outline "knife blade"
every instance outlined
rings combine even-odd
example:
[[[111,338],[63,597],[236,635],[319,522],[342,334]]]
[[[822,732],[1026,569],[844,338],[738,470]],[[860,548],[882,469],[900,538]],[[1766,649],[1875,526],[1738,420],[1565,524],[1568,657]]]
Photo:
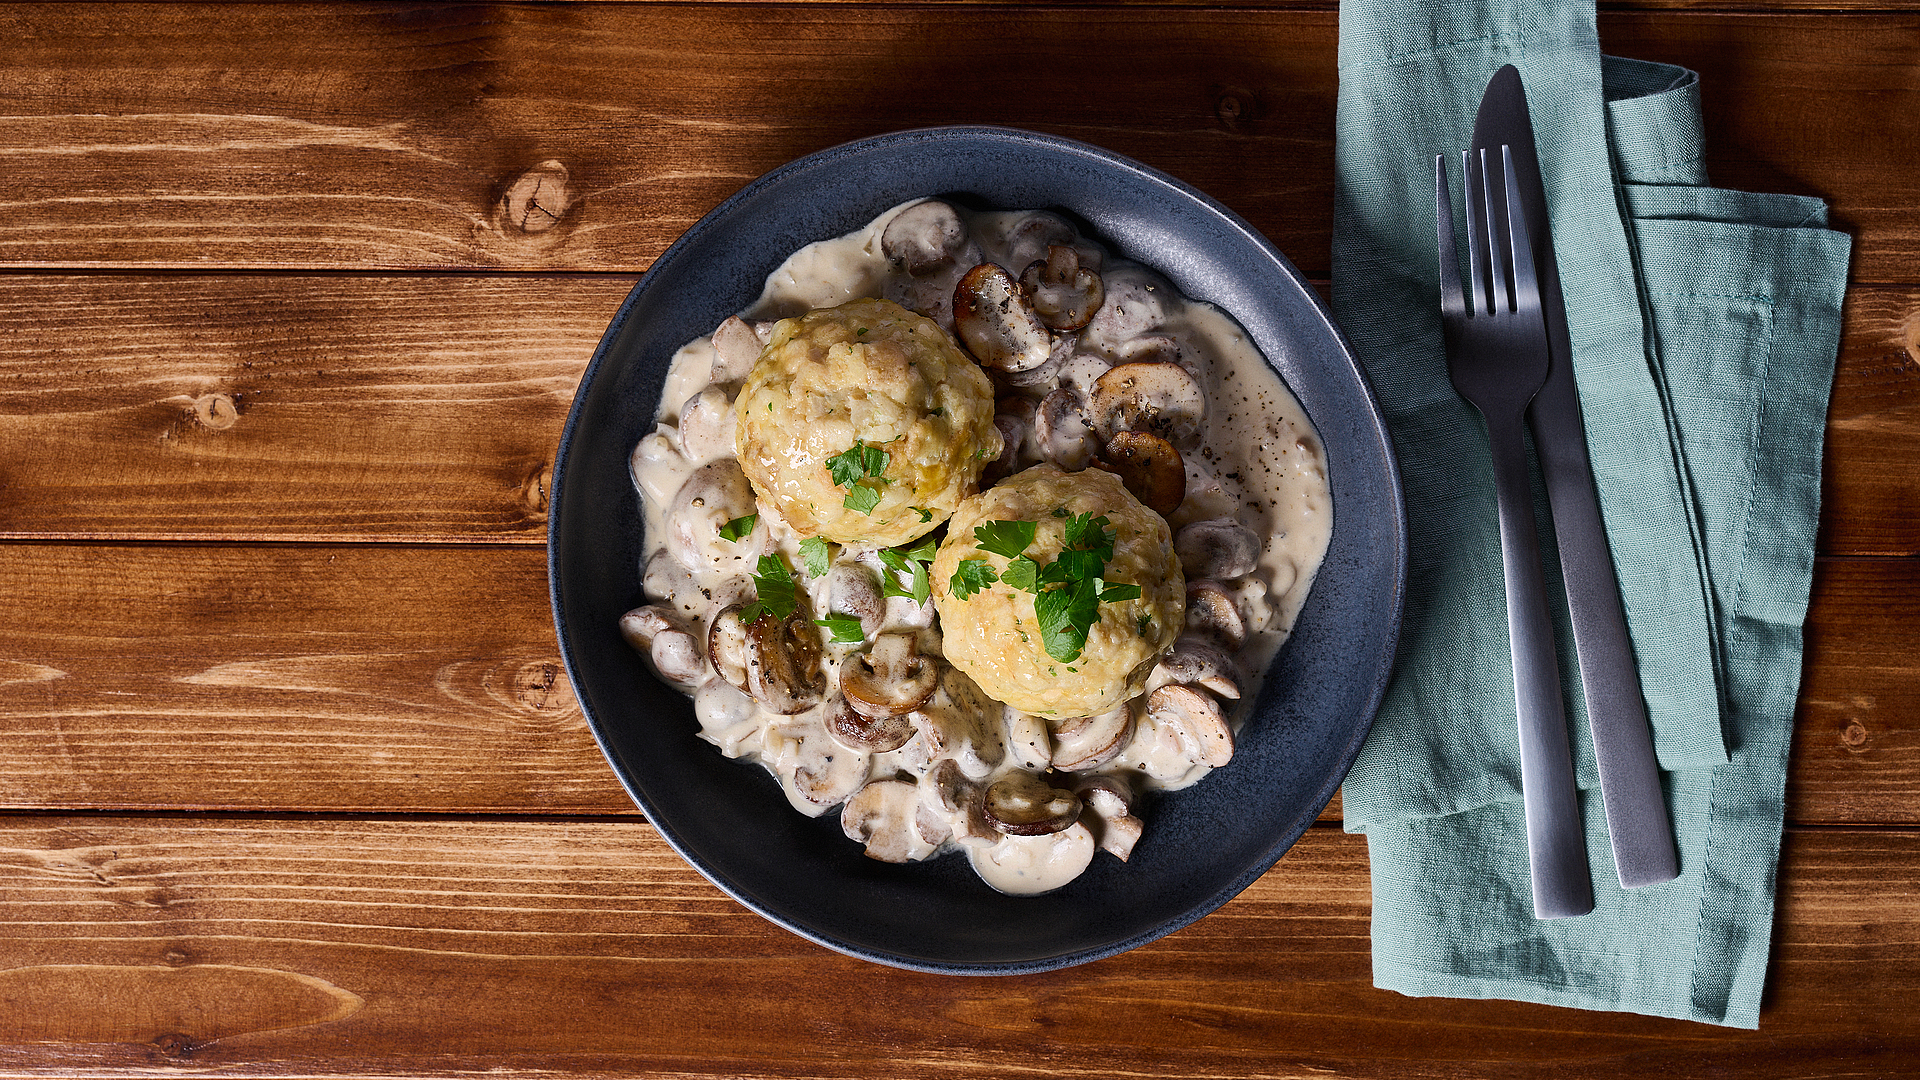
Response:
[[[1500,145],[1511,146],[1517,186],[1533,248],[1552,361],[1550,376],[1530,407],[1528,420],[1549,502],[1616,868],[1623,888],[1635,888],[1674,879],[1680,873],[1673,831],[1661,784],[1644,697],[1628,631],[1616,574],[1600,511],[1571,358],[1572,352],[1550,230],[1547,202],[1523,80],[1514,65],[1506,65],[1490,79],[1476,117],[1472,148],[1498,154]]]

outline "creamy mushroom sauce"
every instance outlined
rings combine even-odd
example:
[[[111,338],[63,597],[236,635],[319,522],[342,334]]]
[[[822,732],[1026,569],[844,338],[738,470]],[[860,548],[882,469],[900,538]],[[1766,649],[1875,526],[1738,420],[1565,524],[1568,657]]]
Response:
[[[622,619],[622,630],[663,679],[693,697],[701,736],[729,757],[758,762],[776,776],[793,807],[812,817],[840,808],[847,832],[877,858],[900,863],[963,849],[982,878],[1001,892],[1030,895],[1058,888],[1083,872],[1099,846],[1125,858],[1143,824],[1134,814],[1141,792],[1187,787],[1212,771],[1191,738],[1150,721],[1142,696],[1130,702],[1134,735],[1119,753],[1081,775],[1050,771],[1059,726],[985,699],[986,714],[965,723],[944,688],[910,716],[918,731],[903,747],[878,754],[851,750],[827,736],[821,704],[790,716],[773,712],[721,677],[704,653],[709,621],[721,608],[754,598],[751,574],[760,555],[775,552],[800,572],[806,617],[824,618],[834,607],[827,576],[806,578],[798,535],[739,484],[713,484],[734,454],[732,399],[774,320],[867,297],[889,298],[952,329],[954,283],[977,262],[995,261],[1015,276],[1063,240],[1105,281],[1105,303],[1088,327],[1056,336],[1055,358],[1033,373],[993,373],[1007,431],[1019,437],[1019,458],[996,463],[1001,474],[1047,459],[1068,469],[1084,466],[1073,447],[1036,441],[1028,409],[1060,386],[1086,393],[1109,364],[1173,359],[1199,381],[1208,399],[1200,445],[1185,451],[1186,498],[1168,518],[1189,577],[1188,639],[1198,638],[1228,654],[1227,674],[1195,682],[1204,698],[1221,702],[1235,730],[1258,692],[1260,677],[1289,633],[1327,547],[1333,520],[1320,441],[1297,402],[1236,323],[1212,306],[1184,299],[1152,270],[1114,258],[1051,213],[959,211],[967,236],[950,265],[911,274],[883,248],[887,226],[919,200],[889,210],[860,231],[803,247],[768,277],[762,296],[748,311],[676,352],[663,392],[655,431],[638,440],[630,465],[644,508],[647,606]],[[1087,797],[1076,823],[1045,835],[1004,835],[980,816],[981,792],[1017,769]],[[941,656],[935,605],[895,596],[858,644],[834,645],[822,631],[821,668],[831,697],[842,662],[885,632],[914,634],[921,655]],[[1203,534],[1223,531],[1258,548],[1251,568],[1221,579],[1203,576],[1221,567]],[[718,526],[750,513],[759,515],[749,536],[719,540]],[[874,552],[840,548],[835,559],[887,574]],[[1224,620],[1205,611],[1209,583],[1232,602]],[[1162,663],[1148,686],[1154,689],[1194,670]]]

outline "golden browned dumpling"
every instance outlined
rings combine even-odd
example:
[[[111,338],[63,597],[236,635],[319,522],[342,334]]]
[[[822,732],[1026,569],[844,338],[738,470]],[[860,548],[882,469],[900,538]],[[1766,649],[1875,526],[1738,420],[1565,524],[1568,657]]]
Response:
[[[862,546],[893,546],[918,538],[948,518],[964,497],[976,489],[982,467],[999,455],[1003,441],[995,424],[992,382],[936,323],[886,300],[865,299],[781,321],[744,383],[737,401],[736,451],[756,495],[801,534]]]
[[[954,515],[931,569],[934,601],[940,617],[946,657],[991,696],[1023,712],[1054,717],[1097,715],[1111,710],[1142,691],[1158,655],[1175,640],[1183,625],[1185,583],[1166,520],[1140,504],[1115,475],[1099,471],[1066,472],[1040,464],[965,500]],[[1118,595],[1082,612],[1097,612],[1077,658],[1063,661],[1058,633],[1048,634],[1038,611],[1039,595],[1020,586],[1023,568],[1013,570],[1010,585],[1008,548],[1020,546],[1026,521],[1032,523],[1032,538],[1018,554],[1040,568],[1087,558],[1084,551],[1112,542],[1098,578]],[[981,566],[961,567],[972,560],[984,564],[996,580],[976,591],[955,587],[954,577],[984,579]],[[1126,584],[1139,586],[1139,596],[1125,598]],[[1105,530],[1094,527],[1102,516],[1109,522]],[[975,529],[985,526],[985,542]]]

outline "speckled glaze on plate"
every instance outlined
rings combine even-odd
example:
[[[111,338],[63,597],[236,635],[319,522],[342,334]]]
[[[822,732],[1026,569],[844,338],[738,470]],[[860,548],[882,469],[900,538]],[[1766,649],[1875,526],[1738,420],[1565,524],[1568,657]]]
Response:
[[[1103,958],[1155,940],[1215,910],[1275,864],[1322,810],[1358,752],[1386,685],[1400,620],[1406,568],[1405,511],[1388,435],[1364,377],[1321,304],[1286,258],[1240,218],[1179,181],[1112,153],[1069,140],[999,127],[951,127],[900,132],[853,142],[797,160],[756,180],[693,226],[654,264],[616,313],[581,382],[556,455],[549,525],[550,592],[561,654],[585,716],[616,774],[664,839],[696,869],[749,908],[809,939],[852,956],[909,969],[966,974],[1034,973]],[[1243,325],[1302,403],[1325,443],[1336,520],[1329,551],[1291,639],[1277,655],[1230,764],[1193,787],[1149,802],[1146,832],[1128,864],[1100,854],[1085,875],[1051,895],[1017,898],[993,892],[957,854],[906,866],[873,862],[841,832],[837,814],[811,820],[794,811],[764,769],[728,759],[698,737],[690,700],[656,680],[617,632],[618,616],[641,601],[641,515],[626,463],[633,444],[650,429],[673,351],[755,300],[767,275],[800,245],[848,233],[903,200],[940,193],[980,206],[1060,209],[1113,251],[1159,269],[1187,296],[1216,304]]]

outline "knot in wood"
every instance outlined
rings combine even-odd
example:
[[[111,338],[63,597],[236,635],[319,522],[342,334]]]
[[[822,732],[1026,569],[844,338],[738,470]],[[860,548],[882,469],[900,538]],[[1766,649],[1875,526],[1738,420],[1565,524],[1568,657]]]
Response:
[[[570,174],[565,165],[557,160],[548,160],[534,166],[515,179],[501,199],[499,210],[506,231],[528,234],[539,234],[551,229],[560,222],[572,205],[572,195],[569,185]]]
[[[201,425],[211,430],[224,430],[233,426],[238,420],[238,407],[233,398],[225,394],[211,393],[194,399],[191,406],[194,418]]]
[[[1848,722],[1841,732],[1841,742],[1851,751],[1858,751],[1864,749],[1869,740],[1869,733],[1864,725],[1856,718]]]

